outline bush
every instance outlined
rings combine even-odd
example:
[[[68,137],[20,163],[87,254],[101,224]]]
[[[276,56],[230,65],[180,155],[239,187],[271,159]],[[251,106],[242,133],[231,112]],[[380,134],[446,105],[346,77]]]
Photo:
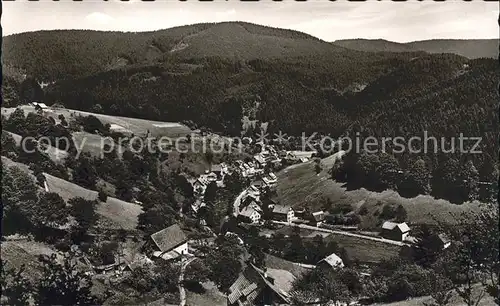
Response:
[[[106,202],[107,200],[107,195],[103,190],[99,190],[98,195],[98,199],[102,202]]]

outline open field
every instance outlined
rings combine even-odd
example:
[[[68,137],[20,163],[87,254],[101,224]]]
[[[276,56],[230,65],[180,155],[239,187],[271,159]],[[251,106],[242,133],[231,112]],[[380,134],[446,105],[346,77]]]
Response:
[[[49,108],[46,112],[48,116],[52,117],[58,121],[58,117],[61,113],[67,119],[78,115],[85,116],[92,115],[96,117],[104,124],[109,123],[115,131],[130,132],[136,135],[145,135],[149,129],[149,131],[151,136],[163,136],[176,137],[185,136],[191,132],[191,129],[182,124],[173,122],[164,122],[133,118],[113,116],[62,108]],[[16,108],[2,108],[2,114],[8,117]],[[26,105],[21,106],[25,113],[35,112],[34,107]]]
[[[15,166],[21,169],[22,171],[27,173],[31,175],[34,180],[36,179],[34,175],[33,174],[32,170],[30,170],[28,165],[22,163],[16,162],[4,156],[1,156],[1,160],[6,166],[10,168]]]
[[[62,164],[67,156],[69,154],[65,151],[49,145],[47,145],[45,151],[51,160],[56,163]],[[16,144],[16,146],[21,146],[22,142],[22,136],[8,131],[3,131],[6,133],[12,136]]]
[[[85,132],[73,132],[72,136],[78,151],[79,152],[89,153],[92,156],[100,158],[102,157],[104,145],[107,144],[111,146],[117,150],[117,152],[123,152],[125,149],[118,144],[113,142],[111,139],[98,135]]]
[[[414,198],[403,198],[397,192],[390,190],[378,193],[363,189],[348,191],[343,185],[330,179],[326,169],[317,175],[314,169],[314,163],[305,163],[289,167],[279,172],[277,188],[278,198],[281,203],[296,207],[308,207],[313,210],[321,209],[322,198],[328,197],[334,205],[350,204],[356,210],[363,206],[367,208],[368,214],[372,216],[386,204],[402,204],[407,212],[409,223],[432,223],[436,220],[453,223],[454,219],[453,214],[458,214],[464,212],[478,211],[481,203],[475,202],[456,205],[444,200],[422,195]],[[365,228],[377,227],[378,218],[365,218],[367,222],[361,224]]]
[[[126,202],[112,197],[108,197],[105,203],[100,201],[96,211],[100,217],[99,224],[101,227],[114,229],[121,228],[128,230],[133,230],[136,228],[138,220],[138,215],[142,213],[142,207],[136,204]],[[51,175],[44,173],[49,191],[57,193],[66,201],[75,197],[80,197],[92,201],[97,199],[97,191],[90,190]]]
[[[292,274],[297,278],[299,277],[308,271],[310,270],[294,263],[278,257],[269,254],[265,254],[265,266],[270,269],[283,270],[289,271]]]
[[[142,207],[136,204],[131,203],[120,200],[112,197],[108,197],[106,202],[99,205],[97,209],[97,213],[105,219],[107,224],[106,228],[120,228],[132,230],[136,228],[138,221],[138,217],[142,212]]]
[[[408,300],[398,302],[382,304],[373,304],[373,306],[420,306],[425,305],[424,303],[432,302],[432,298],[428,296],[424,297],[420,297]],[[466,306],[466,305],[454,290],[453,292],[451,300],[448,305],[457,306]],[[496,305],[492,297],[486,294],[477,306],[491,306]],[[478,285],[473,288],[473,295],[476,296],[484,289],[481,285]]]
[[[205,291],[202,293],[198,293],[186,290],[186,306],[198,306],[202,305],[219,306],[227,306],[227,300],[226,296],[222,294],[212,282],[207,282],[202,284]]]
[[[352,261],[357,261],[363,263],[377,263],[384,260],[388,260],[399,255],[402,248],[401,246],[394,245],[376,241],[350,236],[332,234],[325,239],[325,242],[335,241],[338,245],[346,250],[348,258]]]
[[[2,262],[7,262],[6,267],[14,267],[17,269],[24,265],[26,269],[25,275],[32,279],[36,279],[41,276],[41,266],[38,260],[38,255],[50,255],[57,252],[45,244],[33,241],[23,240],[16,241],[2,241],[1,254]]]

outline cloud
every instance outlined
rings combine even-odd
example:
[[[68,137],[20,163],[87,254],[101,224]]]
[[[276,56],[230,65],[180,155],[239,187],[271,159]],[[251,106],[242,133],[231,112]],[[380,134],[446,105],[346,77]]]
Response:
[[[94,12],[89,14],[85,17],[85,19],[86,21],[92,23],[92,24],[103,25],[107,25],[112,23],[115,19],[111,16],[107,14],[99,12]]]

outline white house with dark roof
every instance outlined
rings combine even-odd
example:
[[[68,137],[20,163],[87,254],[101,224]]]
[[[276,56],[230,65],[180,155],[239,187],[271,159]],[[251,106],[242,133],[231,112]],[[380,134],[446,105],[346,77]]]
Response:
[[[45,103],[35,102],[31,102],[31,105],[36,109],[34,110],[41,111],[48,109],[48,107]]]
[[[274,205],[272,213],[273,213],[273,218],[276,220],[282,221],[291,222],[295,219],[294,211],[291,206],[286,206],[278,204],[277,204],[275,205]]]
[[[255,223],[259,222],[261,218],[261,214],[254,206],[250,205],[245,207],[239,212],[239,215],[237,216],[245,222]]]
[[[343,261],[339,256],[334,253],[331,254],[320,261],[319,261],[317,265],[323,268],[330,268],[328,269],[335,268],[339,268],[344,267],[344,265]]]
[[[323,211],[318,211],[311,213],[310,220],[311,225],[315,226],[319,226],[324,222],[325,216],[325,212]]]
[[[408,225],[404,222],[403,223],[399,223],[388,221],[387,221],[383,223],[381,232],[381,236],[387,239],[389,239],[399,241],[405,241],[408,236],[410,229]]]
[[[153,256],[167,260],[173,259],[183,255],[188,255],[188,238],[182,230],[176,223],[160,231],[155,233],[150,236],[151,240],[154,244],[155,250],[153,253]]]

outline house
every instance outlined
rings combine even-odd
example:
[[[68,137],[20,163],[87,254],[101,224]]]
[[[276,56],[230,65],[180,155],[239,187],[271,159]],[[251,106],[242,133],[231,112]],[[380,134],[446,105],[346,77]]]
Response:
[[[314,226],[319,226],[324,222],[325,218],[325,213],[322,211],[316,211],[318,212],[313,212],[310,217],[310,224]]]
[[[451,240],[444,234],[435,234],[429,237],[429,246],[433,249],[437,251],[439,250],[443,250],[447,248],[451,245]]]
[[[205,174],[199,177],[208,182],[212,182],[217,180],[218,178],[216,173],[212,172],[210,172],[207,170]]]
[[[331,254],[320,261],[318,262],[317,266],[328,269],[335,268],[339,268],[344,267],[344,265],[343,261],[339,256],[334,253]]]
[[[238,218],[244,222],[252,223],[256,223],[260,221],[261,217],[261,215],[259,211],[252,205],[248,205],[239,212]]]
[[[137,269],[138,268],[149,265],[153,263],[150,259],[145,256],[141,254],[128,254],[124,256],[123,261],[121,264],[121,269],[124,271],[133,271]]]
[[[263,305],[290,305],[290,295],[288,293],[295,278],[290,272],[282,270],[273,270],[272,272],[279,275],[273,275],[266,270],[261,269],[250,263],[240,274],[234,283],[230,286],[226,304],[230,306]]]
[[[260,191],[258,187],[254,185],[251,185],[248,189],[248,193],[253,195],[254,196],[259,197],[260,195]]]
[[[269,173],[269,175],[268,176],[263,178],[264,183],[269,186],[275,185],[277,182],[277,177],[273,174],[275,173]]]
[[[41,112],[48,109],[48,106],[46,104],[37,102],[33,102],[30,104],[34,107],[37,112]]]
[[[381,236],[387,239],[395,240],[398,241],[402,241],[406,240],[410,230],[409,226],[404,222],[402,223],[397,223],[389,221],[387,221],[383,223],[382,227]]]
[[[266,184],[265,183],[263,180],[258,180],[254,181],[251,185],[251,187],[253,187],[257,189],[258,190],[260,190],[265,187]]]
[[[272,214],[273,212],[273,218],[276,220],[289,222],[289,223],[293,221],[295,218],[293,209],[289,206],[279,205],[281,204],[276,204],[273,209]]]
[[[265,167],[266,163],[265,156],[264,158],[263,154],[258,154],[254,156],[254,160],[256,161],[258,167],[263,168]]]
[[[272,182],[277,182],[277,176],[273,173],[271,172],[270,171],[269,176]]]
[[[194,192],[200,195],[203,195],[207,187],[208,183],[205,179],[200,177],[193,183],[193,188]]]
[[[188,254],[188,238],[182,230],[176,223],[160,231],[155,233],[150,236],[151,240],[154,243],[155,251],[152,256],[168,260],[173,259]]]
[[[223,163],[219,163],[221,164],[215,164],[211,166],[211,172],[215,174],[217,176],[217,180],[222,180],[227,173],[228,169],[226,165]]]

